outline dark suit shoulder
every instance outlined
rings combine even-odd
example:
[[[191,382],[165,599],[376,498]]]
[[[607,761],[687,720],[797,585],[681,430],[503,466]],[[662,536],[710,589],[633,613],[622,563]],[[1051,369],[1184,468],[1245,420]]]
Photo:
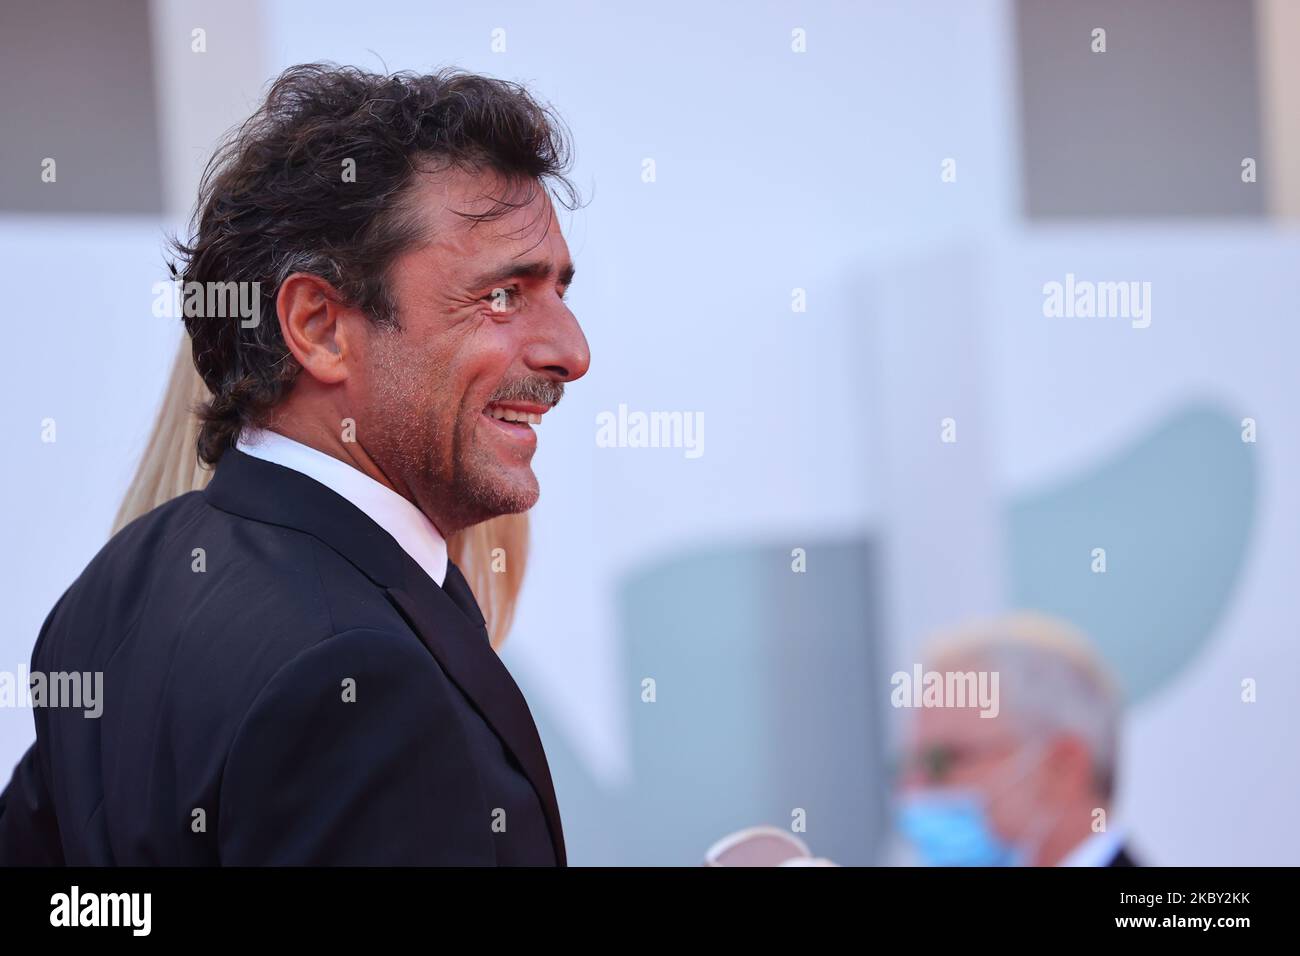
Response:
[[[118,638],[143,612],[150,590],[145,581],[155,555],[168,552],[175,538],[183,537],[186,529],[200,520],[205,510],[201,496],[193,491],[169,501],[132,521],[112,536],[98,551],[64,593],[47,618],[33,652],[32,670],[93,669],[107,661],[118,647]],[[98,629],[99,639],[87,637]],[[104,627],[108,622],[118,626],[112,629]]]
[[[148,559],[148,576],[156,586],[120,655],[136,669],[166,665],[168,698],[174,705],[199,717],[220,710],[222,717],[245,709],[255,695],[289,660],[336,635],[364,628],[400,635],[419,644],[382,592],[365,575],[308,532],[231,514],[200,502],[201,514],[159,544]]]
[[[33,670],[52,672],[103,672],[109,726],[118,729],[114,714],[127,725],[104,737],[110,763],[116,745],[148,738],[161,721],[178,741],[227,739],[255,696],[288,661],[332,636],[363,627],[384,631],[418,642],[383,594],[364,574],[310,533],[237,515],[213,507],[201,493],[190,493],[168,502],[125,527],[103,547],[60,601],[33,656]]]
[[[167,502],[123,528],[95,555],[63,598],[34,662],[49,670],[102,670],[142,654],[180,666],[189,660],[201,666],[267,664],[266,655],[278,652],[286,658],[332,631],[314,554],[318,541],[304,533],[235,516],[211,507],[200,493],[190,493]],[[256,660],[239,662],[255,645],[262,649]]]

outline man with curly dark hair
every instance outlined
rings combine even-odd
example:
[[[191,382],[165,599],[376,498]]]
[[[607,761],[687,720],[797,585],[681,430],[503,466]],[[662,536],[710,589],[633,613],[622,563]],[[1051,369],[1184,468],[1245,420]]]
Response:
[[[32,675],[103,675],[99,714],[61,706],[36,706],[37,739],[0,800],[0,863],[91,865],[332,864],[564,865],[564,839],[548,765],[525,699],[490,645],[475,598],[447,554],[446,537],[494,517],[525,511],[537,501],[534,428],[590,363],[586,340],[564,298],[575,271],[553,205],[576,207],[564,130],[554,114],[518,85],[460,71],[386,76],[325,64],[291,68],[275,81],[264,104],[220,149],[205,174],[191,238],[175,244],[175,264],[195,366],[209,392],[195,452],[216,473],[209,485],[150,511],[115,535],[52,609],[33,652]]]

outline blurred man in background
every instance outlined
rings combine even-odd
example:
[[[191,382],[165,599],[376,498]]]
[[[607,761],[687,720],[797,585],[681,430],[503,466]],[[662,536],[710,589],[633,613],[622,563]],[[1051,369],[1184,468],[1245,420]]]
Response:
[[[1123,831],[1109,819],[1115,792],[1120,701],[1118,691],[1084,638],[1065,623],[1039,614],[1021,613],[978,624],[936,640],[924,664],[936,691],[912,717],[898,793],[898,826],[924,864],[941,866],[1132,866]],[[943,688],[974,686],[978,674],[998,693],[995,708],[944,698]]]

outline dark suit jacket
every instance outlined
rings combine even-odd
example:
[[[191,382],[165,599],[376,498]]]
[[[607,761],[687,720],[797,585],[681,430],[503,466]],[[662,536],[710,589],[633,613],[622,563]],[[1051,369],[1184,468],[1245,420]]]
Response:
[[[1133,858],[1128,851],[1127,844],[1120,847],[1115,856],[1107,865],[1109,867],[1138,867],[1142,865]]]
[[[210,486],[159,507],[115,535],[50,611],[32,656],[32,672],[103,672],[103,714],[95,720],[79,709],[35,708],[37,743],[24,755],[0,801],[0,864],[137,865],[268,864],[565,865],[563,832],[545,755],[525,699],[489,643],[481,612],[454,564],[441,590],[380,526],[344,498],[298,472],[232,450],[225,453]]]

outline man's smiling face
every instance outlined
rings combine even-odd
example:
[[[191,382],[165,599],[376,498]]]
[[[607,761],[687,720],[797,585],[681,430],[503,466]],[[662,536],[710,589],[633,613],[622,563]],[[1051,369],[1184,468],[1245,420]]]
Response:
[[[585,375],[590,359],[587,341],[564,299],[574,269],[549,196],[538,182],[509,188],[496,174],[453,171],[420,174],[404,203],[421,218],[428,241],[399,254],[388,271],[388,288],[401,329],[372,325],[360,363],[361,429],[366,452],[397,490],[407,494],[447,534],[497,515],[528,510],[538,499],[539,486],[530,464],[538,441],[534,428],[561,396],[564,383]],[[502,194],[521,204],[498,218],[478,222],[463,215],[487,212]]]

